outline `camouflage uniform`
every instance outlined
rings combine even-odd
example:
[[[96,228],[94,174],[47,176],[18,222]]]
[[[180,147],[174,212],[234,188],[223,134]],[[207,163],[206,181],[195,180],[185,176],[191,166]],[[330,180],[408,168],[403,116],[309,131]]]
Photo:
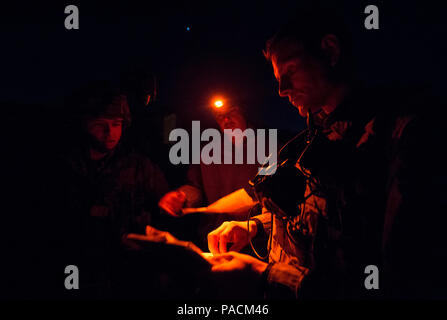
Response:
[[[136,153],[126,153],[118,147],[104,158],[98,161],[89,160],[83,148],[76,150],[62,160],[62,167],[59,171],[59,183],[55,184],[58,189],[59,199],[61,207],[60,220],[65,232],[64,240],[66,245],[64,254],[72,261],[79,261],[89,272],[84,272],[84,280],[93,286],[102,286],[103,289],[109,285],[111,268],[122,246],[122,236],[127,233],[136,233],[145,234],[145,225],[152,225],[160,227],[163,223],[157,204],[162,195],[169,190],[168,185],[161,171],[148,159]]]
[[[170,189],[161,171],[147,158],[125,148],[125,130],[132,123],[126,96],[117,89],[106,83],[100,82],[85,88],[76,94],[68,103],[76,114],[80,129],[90,119],[100,118],[121,119],[123,123],[119,143],[100,160],[91,160],[90,153],[93,138],[83,131],[77,138],[76,145],[68,151],[62,152],[63,156],[58,156],[52,169],[54,178],[46,182],[49,187],[47,203],[52,207],[49,211],[53,213],[52,220],[56,230],[61,233],[56,247],[67,264],[76,264],[82,270],[83,288],[91,291],[93,296],[107,294],[111,283],[111,276],[124,244],[123,235],[127,233],[137,233],[144,234],[146,225],[159,226],[161,218],[158,206],[158,202],[162,195]]]
[[[363,92],[350,98],[321,123],[323,136],[309,156],[310,160],[306,163],[318,185],[308,182],[305,195],[310,195],[303,205],[301,218],[308,232],[304,235],[294,229],[299,218],[283,220],[275,215],[272,222],[271,215],[268,211],[256,217],[258,228],[272,234],[272,245],[269,257],[270,264],[265,274],[266,283],[265,292],[266,297],[315,298],[384,298],[446,297],[446,278],[443,271],[447,262],[446,237],[441,226],[446,224],[446,204],[445,199],[447,175],[445,168],[445,155],[439,148],[441,136],[439,132],[443,125],[435,119],[425,117],[416,111],[428,100],[410,100],[403,102],[401,96]],[[364,283],[366,277],[364,269],[369,265],[377,265],[380,271],[380,290],[366,290]],[[365,102],[364,96],[371,97],[370,101]],[[387,107],[380,107],[385,100]]]

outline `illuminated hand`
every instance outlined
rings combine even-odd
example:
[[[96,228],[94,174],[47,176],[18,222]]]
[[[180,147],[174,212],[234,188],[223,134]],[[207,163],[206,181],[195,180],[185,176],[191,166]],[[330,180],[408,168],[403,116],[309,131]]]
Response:
[[[221,284],[219,290],[224,297],[230,297],[233,299],[258,299],[262,298],[264,290],[263,276],[262,275],[267,268],[268,264],[253,257],[248,255],[235,252],[228,252],[228,253],[216,255],[207,259],[212,266],[211,271],[215,278],[221,281]]]
[[[159,202],[159,207],[167,213],[172,216],[177,217],[181,215],[181,210],[186,200],[186,196],[184,192],[180,191],[171,191],[173,192],[169,192],[162,197]]]
[[[203,256],[203,251],[191,242],[179,240],[170,233],[168,232],[159,230],[151,226],[147,225],[146,228],[146,235],[136,234],[127,234],[124,240],[126,244],[130,244],[126,240],[126,239],[146,241],[164,243],[173,245],[182,246],[190,249]]]
[[[264,291],[264,280],[262,275],[268,265],[264,262],[248,255],[235,252],[221,254],[206,258],[212,266],[211,271],[219,286],[219,293],[226,299],[262,299]]]
[[[257,229],[255,221],[250,221],[250,234],[248,233],[246,221],[234,221],[228,222],[228,221],[223,223],[220,227],[213,231],[208,234],[208,247],[211,253],[215,254],[224,253],[228,252],[227,245],[231,243],[230,251],[238,251],[245,247],[249,242],[250,239],[256,235]]]
[[[232,251],[227,253],[215,255],[207,259],[212,265],[212,272],[221,273],[245,273],[256,276],[260,276],[266,269],[268,264],[251,256]]]

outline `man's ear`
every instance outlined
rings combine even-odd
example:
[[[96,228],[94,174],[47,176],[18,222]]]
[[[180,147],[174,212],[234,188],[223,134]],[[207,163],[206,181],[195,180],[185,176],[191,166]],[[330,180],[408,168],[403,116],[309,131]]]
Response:
[[[327,60],[332,67],[336,65],[338,63],[340,55],[340,51],[341,51],[339,39],[334,35],[332,34],[326,34],[322,39],[321,44],[321,48],[324,54],[327,58]]]

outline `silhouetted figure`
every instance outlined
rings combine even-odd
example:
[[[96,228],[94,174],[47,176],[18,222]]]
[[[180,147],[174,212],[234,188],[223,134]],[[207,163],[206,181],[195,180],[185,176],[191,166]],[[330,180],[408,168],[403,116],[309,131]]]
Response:
[[[148,158],[134,152],[129,152],[122,145],[122,138],[131,122],[126,96],[116,89],[105,83],[96,83],[80,91],[68,100],[68,106],[75,111],[80,129],[77,143],[59,158],[54,169],[54,177],[51,181],[47,201],[53,209],[54,218],[53,222],[56,233],[61,233],[61,239],[55,238],[56,244],[65,261],[78,266],[82,275],[80,293],[83,297],[106,298],[112,295],[114,276],[122,276],[115,273],[114,268],[118,268],[121,250],[125,247],[122,242],[123,235],[131,232],[144,234],[146,225],[158,226],[161,222],[157,204],[159,199],[169,188],[161,171]]]

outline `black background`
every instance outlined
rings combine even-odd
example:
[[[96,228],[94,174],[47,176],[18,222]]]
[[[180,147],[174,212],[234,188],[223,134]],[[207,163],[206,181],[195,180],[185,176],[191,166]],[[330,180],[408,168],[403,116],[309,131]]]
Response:
[[[0,101],[21,104],[38,104],[60,106],[59,99],[81,85],[94,79],[116,79],[122,71],[131,68],[149,69],[157,75],[160,89],[159,102],[167,112],[174,112],[188,120],[206,115],[200,105],[216,90],[230,86],[250,101],[250,107],[261,112],[262,120],[272,127],[294,129],[303,125],[297,113],[285,100],[277,96],[276,85],[269,65],[262,55],[265,41],[307,1],[211,1],[203,2],[185,1],[181,2],[167,1],[120,2],[98,1],[62,1],[58,4],[24,3],[2,4],[0,33],[2,50],[1,69],[2,77]],[[446,29],[443,17],[447,6],[437,1],[323,1],[340,10],[351,29],[356,57],[357,77],[367,84],[426,84],[441,93],[445,92],[445,40]],[[378,6],[380,14],[380,30],[368,30],[364,27],[365,7],[370,4]],[[70,4],[78,5],[80,15],[80,30],[66,30],[64,8]]]

